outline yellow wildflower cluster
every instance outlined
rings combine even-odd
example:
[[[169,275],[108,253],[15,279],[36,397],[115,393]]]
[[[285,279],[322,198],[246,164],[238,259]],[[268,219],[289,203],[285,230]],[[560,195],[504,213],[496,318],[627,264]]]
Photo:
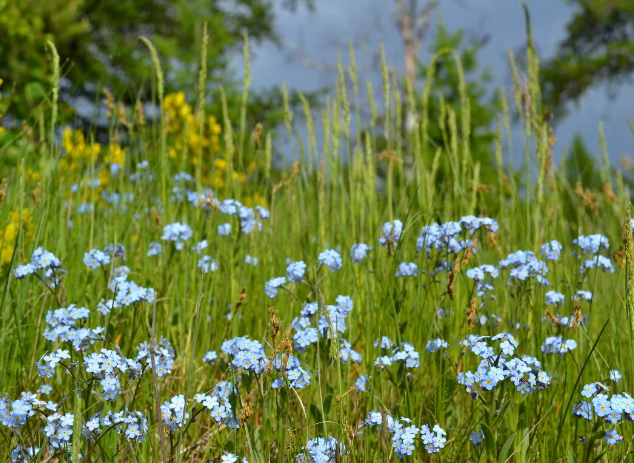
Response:
[[[117,165],[122,166],[125,160],[126,154],[125,150],[117,143],[110,143],[105,150],[99,143],[86,143],[85,136],[81,130],[73,130],[66,128],[63,133],[62,138],[62,147],[66,153],[66,156],[60,160],[60,167],[64,170],[69,170],[73,172],[79,171],[89,165],[91,161],[96,165],[101,161],[109,165]],[[107,169],[99,169],[96,176],[101,180],[102,187],[107,184],[109,177],[109,173]]]
[[[77,171],[92,161],[96,163],[101,152],[101,147],[99,143],[87,144],[82,130],[73,130],[66,128],[62,135],[62,148],[66,151],[66,156],[60,160],[60,167],[64,170]]]
[[[251,196],[247,196],[243,201],[245,206],[248,207],[262,206],[263,207],[268,208],[268,202],[264,196],[257,192],[255,192],[251,198]]]
[[[20,211],[16,209],[9,213],[9,222],[0,233],[0,270],[11,263],[12,256],[14,251],[20,227]],[[27,208],[22,211],[22,229],[26,232],[24,236],[25,240],[25,244],[27,244],[32,240],[34,233],[34,228],[31,224],[32,214]]]
[[[224,187],[227,176],[227,161],[223,158],[218,158],[213,161],[213,169],[205,179],[213,189],[220,190]],[[238,172],[234,170],[231,177],[234,181],[237,181],[243,184],[246,183],[247,177],[252,174],[256,167],[256,162],[251,162],[246,168],[244,172]]]
[[[26,173],[24,177],[26,183],[33,182],[38,182],[40,179],[40,175],[39,171],[33,169],[33,168],[30,167],[26,169]],[[18,167],[18,173],[22,175],[23,169],[22,165],[21,163]]]
[[[208,159],[220,151],[220,141],[221,127],[214,116],[210,116],[205,119],[201,132],[200,119],[193,114],[192,107],[187,103],[183,92],[169,94],[164,98],[163,107],[166,117],[166,123],[167,133],[176,135],[168,151],[170,158],[177,159],[181,157],[187,147],[188,157],[188,162],[195,167],[198,163],[200,147],[202,148],[203,159]]]
[[[224,186],[226,181],[228,164],[227,159],[220,154],[220,137],[222,130],[215,116],[210,116],[205,119],[202,134],[200,128],[200,120],[193,112],[192,107],[187,103],[184,92],[167,94],[162,105],[166,116],[166,126],[168,135],[172,135],[168,151],[169,157],[177,161],[186,160],[190,166],[197,167],[200,156],[202,160],[201,171],[203,183],[208,185],[217,190],[221,190]],[[246,183],[246,177],[256,166],[251,164],[245,173],[232,172],[232,179],[241,183]],[[183,159],[184,155],[188,159]]]
[[[107,152],[103,159],[107,164],[117,164],[120,166],[122,166],[125,159],[125,151],[117,144],[110,144]]]

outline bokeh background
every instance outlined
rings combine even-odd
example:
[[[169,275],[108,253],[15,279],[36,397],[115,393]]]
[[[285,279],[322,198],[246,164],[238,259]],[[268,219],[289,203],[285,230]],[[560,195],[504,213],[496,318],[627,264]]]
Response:
[[[331,83],[336,73],[326,70],[316,71],[320,66],[307,66],[298,57],[323,62],[330,62],[338,49],[346,50],[348,39],[352,39],[360,52],[359,61],[371,62],[371,52],[377,53],[380,42],[385,44],[390,64],[401,73],[405,72],[402,36],[395,22],[398,7],[396,0],[319,0],[313,13],[303,10],[293,14],[278,7],[275,23],[284,41],[290,49],[286,54],[271,44],[266,44],[258,48],[253,65],[258,82],[253,82],[262,88],[273,85],[284,79],[294,86],[314,90]],[[526,37],[523,12],[519,1],[507,0],[443,0],[438,3],[418,58],[425,63],[432,57],[430,51],[435,32],[442,23],[450,33],[463,32],[465,45],[484,40],[485,44],[479,50],[477,62],[483,69],[488,68],[493,79],[485,85],[488,93],[494,93],[502,85],[511,93],[512,85],[507,50],[519,51],[525,47]],[[628,75],[629,70],[622,74],[614,73],[614,79],[596,80],[576,99],[566,102],[567,115],[556,122],[556,134],[559,144],[553,154],[557,160],[570,149],[576,135],[582,135],[589,149],[596,154],[600,150],[598,130],[599,123],[603,120],[610,157],[616,162],[623,155],[632,156],[632,133],[628,127],[627,118],[632,116],[631,103],[634,99],[634,87],[629,79],[620,79]],[[581,4],[593,5],[598,8],[596,23],[601,23],[600,15],[616,8],[613,14],[624,15],[629,26],[620,29],[628,43],[634,41],[632,7],[626,2],[602,1],[598,2],[554,0],[527,0],[531,14],[534,45],[544,63],[556,58],[558,50],[571,35],[567,29],[583,11]],[[292,52],[298,48],[305,50],[305,56]],[[521,138],[521,131],[516,127],[514,137]],[[242,62],[237,62],[234,67],[240,72]],[[631,63],[632,48],[626,52]],[[425,6],[421,0],[419,9]],[[566,79],[562,71],[561,80]]]
[[[55,43],[63,62],[61,100],[68,106],[61,113],[63,123],[87,126],[105,124],[105,109],[94,106],[104,88],[123,101],[149,100],[152,73],[149,58],[137,36],[144,35],[154,41],[166,69],[167,90],[184,90],[190,101],[195,95],[203,22],[209,23],[210,37],[207,86],[211,89],[209,104],[219,109],[212,90],[223,83],[238,102],[244,68],[242,53],[243,34],[248,34],[251,42],[252,82],[250,118],[274,126],[280,124],[281,83],[315,98],[310,101],[317,110],[324,90],[332,90],[336,77],[336,58],[338,51],[347,65],[349,43],[355,48],[361,79],[369,78],[380,88],[379,46],[384,43],[388,63],[401,75],[415,78],[414,86],[419,92],[425,83],[423,70],[433,53],[443,46],[456,46],[464,56],[469,55],[468,74],[472,95],[485,110],[473,124],[483,130],[493,127],[497,110],[495,98],[500,85],[513,92],[507,53],[514,50],[520,62],[528,39],[523,12],[518,2],[503,0],[235,0],[129,0],[121,3],[96,0],[1,0],[0,9],[0,77],[6,82],[2,88],[5,128],[23,123],[47,97],[51,84],[49,39]],[[634,9],[632,2],[619,0],[530,0],[526,2],[531,13],[534,45],[541,61],[545,110],[554,114],[554,134],[559,142],[552,152],[556,161],[583,151],[590,156],[600,155],[599,123],[604,121],[608,152],[613,163],[631,155],[632,133],[627,122],[634,93],[630,78],[634,63]],[[416,18],[412,25],[417,44],[407,53],[403,16]],[[449,79],[434,86],[434,91],[448,94],[455,89],[455,80]],[[415,62],[416,72],[409,76],[405,63],[408,54]],[[520,145],[522,130],[516,126],[512,134]]]

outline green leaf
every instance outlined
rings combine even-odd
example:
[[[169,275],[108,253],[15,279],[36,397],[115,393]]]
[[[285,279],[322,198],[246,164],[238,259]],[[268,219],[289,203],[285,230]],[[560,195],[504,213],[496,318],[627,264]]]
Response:
[[[46,94],[46,90],[41,82],[32,81],[25,85],[24,92],[27,99],[30,103],[35,103],[40,101],[44,98]]]
[[[504,463],[512,445],[513,444],[516,433],[513,433],[507,440],[503,446],[498,457],[498,463]]]
[[[332,402],[333,398],[333,396],[334,395],[330,394],[325,397],[323,405],[324,414],[328,415],[331,409]]]
[[[569,452],[567,456],[567,463],[577,463],[577,460],[575,455],[571,452]]]
[[[596,463],[600,461],[602,458],[607,452],[608,451],[605,451],[601,453],[596,457],[592,460],[592,463]]]
[[[495,457],[497,452],[496,451],[496,445],[495,438],[493,433],[487,424],[482,423],[482,430],[484,435],[485,445],[486,450],[491,456]]]
[[[494,428],[497,428],[501,422],[512,401],[509,398],[502,406],[499,412],[499,414],[494,423]]]
[[[321,412],[318,408],[316,404],[312,403],[314,404],[310,404],[310,411],[311,415],[316,423],[320,423],[324,420],[323,419]]]
[[[526,463],[528,450],[530,441],[528,438],[529,433],[529,429],[525,428],[523,431],[522,444],[521,443],[520,458],[520,462],[522,463]]]
[[[457,388],[458,384],[455,376],[450,374],[450,369],[446,375],[445,383],[444,402],[446,406],[451,402],[458,390]]]

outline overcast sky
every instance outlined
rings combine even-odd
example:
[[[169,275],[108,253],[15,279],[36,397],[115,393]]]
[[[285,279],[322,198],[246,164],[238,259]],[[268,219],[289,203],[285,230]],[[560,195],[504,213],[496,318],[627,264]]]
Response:
[[[350,38],[358,44],[367,43],[369,53],[358,50],[358,62],[369,62],[370,53],[375,52],[381,43],[385,44],[388,60],[397,71],[404,71],[402,45],[393,18],[395,0],[316,0],[316,10],[313,14],[302,10],[294,14],[280,10],[277,15],[277,27],[286,45],[301,48],[310,61],[335,62],[338,48],[343,46],[342,53],[346,55],[345,45]],[[482,65],[490,65],[495,77],[495,86],[504,85],[510,89],[510,75],[507,58],[509,48],[517,49],[525,43],[525,30],[523,12],[518,1],[510,0],[442,0],[434,22],[442,20],[450,32],[462,28],[468,36],[487,34],[490,40],[479,56]],[[598,127],[600,122],[604,122],[608,148],[612,161],[626,154],[631,157],[634,138],[628,127],[626,117],[634,118],[632,107],[634,86],[621,86],[617,99],[609,100],[604,88],[593,89],[585,95],[577,108],[573,108],[570,115],[556,126],[555,135],[559,141],[554,150],[557,160],[568,147],[574,134],[581,133],[592,151],[599,155]],[[252,79],[255,87],[266,87],[287,82],[290,87],[310,90],[333,84],[335,73],[307,68],[294,54],[271,45],[266,45],[253,50]],[[526,0],[531,12],[534,40],[541,59],[545,60],[554,53],[557,44],[565,35],[565,26],[571,15],[571,7],[562,0]],[[425,61],[430,56],[424,52],[421,57]],[[238,63],[235,70],[240,73],[241,67]]]

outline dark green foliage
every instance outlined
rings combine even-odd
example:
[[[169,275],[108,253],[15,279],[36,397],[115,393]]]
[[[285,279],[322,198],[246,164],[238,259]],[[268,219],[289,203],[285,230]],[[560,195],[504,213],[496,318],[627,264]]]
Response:
[[[208,23],[208,80],[219,82],[226,79],[224,73],[233,52],[240,52],[244,33],[248,34],[252,42],[279,41],[274,26],[274,0],[236,0],[229,2],[218,0],[129,0],[117,2],[98,0],[3,0],[0,5],[0,76],[5,82],[5,89],[13,88],[15,96],[9,111],[19,119],[24,118],[30,109],[40,103],[50,89],[50,56],[46,44],[47,39],[54,42],[62,59],[62,74],[65,80],[61,95],[67,103],[70,97],[84,96],[93,102],[101,86],[106,85],[118,99],[133,101],[138,97],[148,99],[151,93],[150,81],[153,71],[149,55],[139,40],[139,36],[146,36],[154,43],[161,58],[166,77],[166,92],[186,89],[195,93],[203,24]],[[312,3],[296,0],[283,2],[284,6],[294,8],[300,3]]]
[[[628,81],[634,68],[634,41],[632,40],[634,31],[634,2],[627,0],[572,0],[577,8],[567,25],[567,36],[559,45],[556,55],[543,65],[541,76],[544,108],[547,113],[553,112],[559,116],[565,115],[568,103],[578,101],[588,89],[603,84],[619,84]]]
[[[470,149],[473,162],[481,162],[481,184],[492,184],[495,174],[493,141],[496,139],[493,125],[498,109],[497,100],[487,94],[487,85],[493,80],[489,68],[482,68],[477,56],[485,44],[485,40],[465,41],[462,29],[452,34],[441,23],[429,49],[432,54],[444,49],[454,49],[459,56],[462,64],[469,104],[471,125],[470,138]],[[449,141],[443,134],[439,119],[442,114],[438,96],[442,95],[446,106],[450,106],[456,113],[456,119],[459,127],[462,116],[459,88],[460,80],[453,55],[446,54],[437,59],[429,106],[429,135],[433,145],[448,148]],[[441,165],[438,174],[438,182],[446,181],[450,174],[447,166]],[[420,77],[425,77],[428,67],[420,63],[419,68]],[[444,117],[444,125],[448,127],[448,118]]]
[[[573,188],[579,181],[584,188],[601,189],[602,183],[596,163],[596,157],[590,153],[581,135],[576,134],[573,140],[566,162],[565,176],[569,183]]]

